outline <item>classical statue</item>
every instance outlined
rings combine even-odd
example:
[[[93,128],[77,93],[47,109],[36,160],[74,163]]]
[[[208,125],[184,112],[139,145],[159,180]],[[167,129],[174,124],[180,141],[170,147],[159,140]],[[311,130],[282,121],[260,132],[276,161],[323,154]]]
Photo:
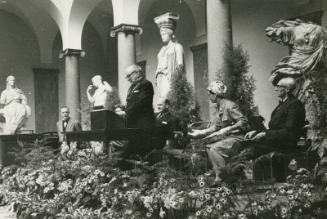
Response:
[[[281,78],[288,77],[297,78],[298,86],[296,94],[299,96],[299,92],[304,89],[309,82],[307,81],[306,74],[315,68],[322,58],[324,50],[324,42],[326,34],[323,28],[316,24],[309,22],[304,22],[299,19],[294,20],[282,20],[277,22],[266,28],[266,34],[271,40],[281,44],[289,46],[291,54],[281,59],[274,69],[271,74],[270,80],[275,86]]]
[[[92,85],[89,85],[86,92],[88,100],[92,104],[94,109],[100,108],[107,109],[108,109],[108,101],[109,95],[112,91],[112,88],[108,82],[104,81],[102,81],[102,76],[98,75],[96,75],[90,80],[92,81]],[[92,90],[94,89],[93,95],[91,94],[91,90]]]
[[[0,102],[4,107],[0,109],[0,113],[5,117],[5,121],[4,134],[14,134],[22,128],[31,114],[31,110],[27,103],[27,99],[22,90],[17,88],[15,82],[15,76],[8,76],[6,80],[6,89],[1,93]]]
[[[160,50],[157,56],[158,60],[158,64],[155,77],[156,81],[156,84],[158,91],[159,98],[165,99],[170,90],[170,83],[172,75],[176,72],[184,69],[184,53],[182,45],[178,43],[174,34],[176,27],[176,22],[179,18],[179,15],[169,12],[157,17],[153,19],[158,26],[160,31],[161,38],[164,44]]]

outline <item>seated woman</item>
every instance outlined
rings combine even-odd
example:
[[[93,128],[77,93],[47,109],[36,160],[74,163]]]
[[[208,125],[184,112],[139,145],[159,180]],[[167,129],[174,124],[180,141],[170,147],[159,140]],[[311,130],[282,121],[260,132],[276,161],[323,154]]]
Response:
[[[0,109],[0,113],[5,117],[5,126],[3,130],[3,134],[14,134],[22,128],[31,114],[31,109],[27,104],[27,100],[22,90],[17,88],[15,84],[15,76],[8,76],[6,80],[6,90],[2,91],[0,99],[0,103],[4,105],[3,109]]]
[[[221,81],[214,81],[209,85],[208,89],[208,93],[210,101],[216,105],[215,110],[216,110],[208,128],[200,130],[193,130],[187,134],[194,138],[203,138],[206,144],[208,156],[213,168],[216,175],[215,183],[213,184],[218,184],[221,180],[220,176],[221,170],[225,165],[225,158],[228,157],[227,151],[231,149],[232,145],[237,142],[242,140],[246,131],[248,122],[245,116],[241,113],[237,104],[225,98],[224,95],[226,94],[227,88]]]

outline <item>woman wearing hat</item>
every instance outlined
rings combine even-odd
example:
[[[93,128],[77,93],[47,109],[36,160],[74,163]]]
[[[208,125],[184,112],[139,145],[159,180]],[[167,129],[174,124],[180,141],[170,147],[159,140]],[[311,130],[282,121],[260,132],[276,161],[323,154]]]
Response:
[[[228,88],[220,81],[213,81],[207,88],[210,101],[215,104],[215,111],[213,116],[208,128],[201,130],[193,130],[187,134],[194,138],[201,138],[205,141],[208,155],[210,161],[213,167],[213,169],[216,175],[214,185],[220,184],[221,180],[220,175],[221,169],[226,165],[225,160],[228,156],[228,153],[234,143],[243,140],[244,134],[247,130],[248,122],[246,118],[240,111],[238,105],[234,102],[229,100],[224,97]]]

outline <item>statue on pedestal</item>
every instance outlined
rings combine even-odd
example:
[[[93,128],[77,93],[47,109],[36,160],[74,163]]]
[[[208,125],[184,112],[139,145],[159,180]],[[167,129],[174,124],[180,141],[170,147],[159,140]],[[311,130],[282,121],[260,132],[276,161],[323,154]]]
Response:
[[[160,50],[157,56],[158,60],[158,65],[157,67],[155,79],[159,97],[160,98],[166,99],[167,95],[170,90],[170,81],[173,74],[178,71],[182,71],[184,68],[184,53],[182,45],[178,43],[174,34],[176,27],[176,22],[179,18],[179,15],[169,12],[155,18],[154,17],[154,22],[158,25],[160,32],[161,38],[164,44]]]
[[[22,128],[31,114],[31,110],[27,103],[27,99],[22,90],[17,88],[15,82],[15,76],[8,76],[6,80],[6,88],[1,94],[0,100],[0,104],[5,105],[1,110],[0,108],[0,113],[5,117],[5,121],[4,134],[14,134]]]
[[[92,83],[92,85],[89,85],[86,92],[88,100],[92,104],[94,109],[107,109],[110,107],[108,106],[109,100],[108,102],[109,95],[113,90],[109,83],[105,81],[102,81],[102,77],[100,75],[96,75],[91,79]],[[91,90],[94,89],[95,89],[93,95],[91,94]]]

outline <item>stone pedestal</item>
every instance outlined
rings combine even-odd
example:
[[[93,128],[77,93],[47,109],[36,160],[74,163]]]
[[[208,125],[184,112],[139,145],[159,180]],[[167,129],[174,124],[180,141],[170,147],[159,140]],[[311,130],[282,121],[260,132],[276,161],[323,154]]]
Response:
[[[91,112],[91,130],[108,130],[121,129],[126,128],[126,124],[125,119],[124,119],[113,112],[109,110],[94,110],[92,111]]]

